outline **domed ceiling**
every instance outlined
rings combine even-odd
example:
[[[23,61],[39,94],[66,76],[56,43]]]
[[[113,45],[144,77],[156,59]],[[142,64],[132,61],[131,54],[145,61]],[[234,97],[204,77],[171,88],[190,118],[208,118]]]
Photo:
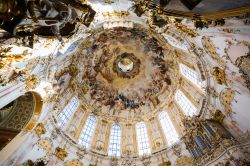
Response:
[[[75,61],[82,61],[83,72],[80,77],[81,90],[79,96],[85,99],[81,100],[88,106],[92,105],[92,106],[101,111],[102,114],[107,114],[121,117],[126,119],[137,118],[143,118],[140,116],[151,112],[159,106],[171,102],[171,97],[176,88],[178,81],[178,64],[176,58],[174,60],[173,48],[168,45],[162,37],[142,28],[134,27],[136,28],[116,28],[107,30],[99,31],[88,37],[81,45],[79,56]]]
[[[39,158],[44,156],[43,152],[46,152],[47,162],[54,160],[57,165],[79,164],[90,165],[127,165],[128,160],[137,165],[158,165],[185,165],[187,161],[191,162],[199,157],[206,156],[212,152],[211,144],[215,147],[221,143],[220,136],[216,134],[218,128],[208,128],[207,122],[222,121],[227,117],[226,127],[239,135],[240,131],[236,125],[235,120],[229,118],[234,115],[234,110],[241,112],[239,120],[243,117],[248,107],[241,107],[240,99],[234,97],[234,92],[245,93],[245,89],[233,89],[233,82],[238,87],[244,83],[240,77],[239,72],[249,71],[247,64],[249,57],[238,59],[245,51],[240,52],[232,47],[240,45],[245,48],[249,48],[249,40],[243,35],[250,31],[245,27],[247,20],[242,19],[240,24],[234,18],[224,19],[223,12],[218,20],[216,15],[210,21],[209,13],[231,8],[236,3],[231,0],[226,6],[224,1],[198,1],[193,11],[180,0],[165,1],[165,6],[158,0],[147,1],[141,0],[128,1],[124,0],[90,0],[78,3],[82,8],[71,7],[78,17],[71,16],[74,23],[72,31],[65,29],[69,28],[60,20],[56,20],[61,23],[57,28],[65,27],[60,36],[52,31],[47,34],[34,31],[31,44],[26,48],[27,40],[8,39],[1,45],[0,66],[1,71],[0,82],[3,86],[0,93],[0,106],[5,104],[13,98],[26,92],[36,92],[42,96],[35,99],[45,105],[34,104],[40,111],[38,116],[34,115],[30,132],[22,129],[25,134],[20,134],[24,143],[18,151],[20,158],[30,159],[29,155]],[[62,9],[53,11],[64,15],[64,7],[69,11],[71,1],[61,0]],[[240,0],[237,5],[240,7],[250,3],[244,0]],[[10,154],[8,159],[16,159],[19,155]],[[241,125],[248,129],[248,118]],[[233,57],[236,62],[233,67],[229,57]],[[228,54],[230,50],[237,52],[237,56]],[[240,65],[243,68],[236,72],[236,65]],[[21,26],[16,29],[19,35],[22,31]],[[206,165],[197,160],[198,165]],[[29,35],[31,28],[26,27]],[[241,99],[247,102],[245,95]],[[41,25],[41,30],[48,29]],[[240,25],[244,25],[242,29],[238,30]],[[37,148],[44,151],[37,152]],[[28,143],[28,138],[33,140]]]

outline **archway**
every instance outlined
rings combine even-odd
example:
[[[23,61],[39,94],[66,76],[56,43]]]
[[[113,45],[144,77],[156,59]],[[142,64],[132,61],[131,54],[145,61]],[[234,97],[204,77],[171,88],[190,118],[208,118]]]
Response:
[[[35,92],[27,92],[27,93],[21,96],[8,104],[4,107],[0,109],[0,150],[1,150],[18,134],[24,129],[27,130],[32,130],[35,125],[40,115],[42,106],[42,101],[40,95]]]

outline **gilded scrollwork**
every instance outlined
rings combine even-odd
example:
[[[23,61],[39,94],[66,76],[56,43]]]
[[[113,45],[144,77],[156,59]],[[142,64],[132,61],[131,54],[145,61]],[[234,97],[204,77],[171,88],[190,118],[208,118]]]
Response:
[[[211,87],[207,87],[207,91],[210,95],[211,94],[212,97],[217,98],[219,95],[217,91],[216,92],[215,88]]]
[[[116,157],[112,157],[110,161],[110,166],[118,166],[118,158]]]
[[[28,90],[33,89],[35,89],[39,83],[39,79],[34,75],[31,75],[27,76],[26,80],[25,78],[26,87],[24,87]]]
[[[142,162],[144,166],[149,166],[151,163],[151,157],[146,155],[143,155],[141,159]]]
[[[4,85],[15,82],[16,81],[18,81],[18,79],[23,80],[23,79],[27,73],[27,70],[15,68],[6,67],[5,69],[1,71],[0,80],[0,85]]]
[[[250,91],[250,53],[249,51],[248,55],[237,58],[236,63],[240,70],[239,71],[242,75],[242,76],[244,79],[247,87]]]
[[[68,156],[68,152],[64,149],[59,147],[56,147],[54,154],[58,159],[63,160]]]
[[[171,166],[171,162],[170,161],[166,161],[162,163],[157,166]]]
[[[228,88],[226,89],[220,93],[220,100],[224,107],[225,113],[226,115],[231,117],[233,113],[231,106],[232,101],[233,103],[234,97],[234,91],[232,89]]]
[[[187,26],[180,23],[176,23],[175,26],[177,29],[184,33],[193,38],[199,36],[199,34],[193,30],[187,27]]]
[[[189,166],[193,165],[193,159],[191,157],[185,156],[180,157],[182,158],[177,159],[176,164],[176,166]]]
[[[113,17],[123,18],[128,16],[131,14],[127,11],[123,11],[119,12],[116,11],[112,12],[103,12],[102,14],[103,16],[108,18]]]
[[[72,159],[74,160],[70,160],[66,161],[65,166],[84,166],[82,162],[77,159]]]
[[[219,122],[222,123],[225,117],[225,116],[221,111],[217,109],[214,113],[213,116],[213,118],[214,120]]]
[[[40,136],[46,133],[46,130],[43,123],[38,123],[34,129],[35,132],[38,137],[42,137]]]
[[[223,68],[225,67],[225,62],[219,55],[216,50],[216,48],[214,44],[210,38],[203,36],[202,39],[202,43],[205,50],[210,57],[214,60]]]
[[[172,147],[173,153],[173,154],[177,156],[178,157],[182,156],[181,155],[181,147],[179,145],[175,145]]]
[[[52,141],[48,138],[43,138],[45,139],[40,139],[37,143],[39,147],[45,151],[48,156],[52,155],[53,153],[53,146]]]
[[[29,50],[24,50],[23,52],[19,54],[15,54],[11,53],[12,47],[0,47],[0,69],[2,69],[7,66],[9,66],[14,62],[22,62],[27,60],[26,56],[29,55],[30,55],[28,51]]]
[[[215,78],[217,83],[221,85],[223,84],[227,85],[227,80],[225,72],[225,70],[221,69],[221,68],[216,66],[215,68],[214,66],[211,72],[212,74]]]

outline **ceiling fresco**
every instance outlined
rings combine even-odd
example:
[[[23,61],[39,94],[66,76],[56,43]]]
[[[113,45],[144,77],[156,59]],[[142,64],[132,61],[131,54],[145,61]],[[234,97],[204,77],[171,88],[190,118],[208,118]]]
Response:
[[[0,140],[0,161],[0,165],[45,165],[138,166],[193,165],[197,166],[210,165],[249,165],[250,161],[244,164],[245,159],[250,159],[249,154],[245,153],[250,148],[250,124],[249,108],[250,96],[250,25],[250,0],[103,0],[34,0],[25,2],[16,0],[0,1]],[[184,1],[197,3],[186,7]],[[247,10],[238,8],[248,6]],[[22,10],[19,4],[26,6]],[[8,132],[13,135],[7,137]]]
[[[101,110],[111,110],[120,111],[125,110],[129,111],[134,110],[141,112],[143,110],[152,110],[149,108],[154,108],[159,104],[175,89],[176,83],[174,75],[178,75],[178,70],[174,70],[174,68],[178,68],[178,64],[174,61],[171,49],[169,45],[163,42],[156,36],[143,29],[116,28],[93,34],[88,40],[82,44],[86,48],[81,51],[80,56],[85,68],[82,78],[86,94],[84,95],[88,102],[86,103],[95,103],[95,105],[100,105]]]

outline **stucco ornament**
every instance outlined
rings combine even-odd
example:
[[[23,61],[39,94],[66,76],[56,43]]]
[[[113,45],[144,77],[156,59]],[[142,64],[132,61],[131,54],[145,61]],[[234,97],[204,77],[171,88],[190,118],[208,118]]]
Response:
[[[192,158],[187,156],[184,156],[182,157],[176,161],[176,166],[189,166],[193,165],[193,159]]]
[[[225,70],[222,69],[216,66],[215,68],[214,66],[211,72],[212,74],[215,78],[217,83],[221,85],[223,84],[227,85],[227,81],[226,77]]]
[[[76,159],[72,160],[66,161],[65,166],[83,166],[83,163],[78,160],[79,159]]]
[[[45,139],[40,139],[37,143],[39,147],[45,151],[48,156],[49,156],[53,154],[53,148],[52,141],[48,138],[43,138]]]
[[[116,157],[112,157],[110,161],[110,166],[118,166],[118,159]]]
[[[15,54],[11,53],[12,47],[0,47],[0,69],[5,68],[3,67],[9,66],[14,62],[22,62],[27,60],[26,56],[29,54],[28,51],[29,50],[24,50],[23,52],[19,54]]]
[[[144,155],[144,157],[143,155],[141,160],[144,166],[149,166],[151,163],[151,157],[149,156]]]
[[[36,87],[39,83],[39,79],[34,75],[30,75],[26,78],[25,82],[26,84],[26,87],[24,87],[28,90],[33,89],[37,88]]]
[[[173,148],[173,154],[177,156],[178,157],[182,156],[181,155],[181,147],[177,145],[174,145]]]
[[[236,63],[240,70],[239,71],[242,75],[242,76],[245,81],[247,87],[250,91],[250,53],[249,51],[248,55],[237,58]],[[249,47],[250,49],[250,46],[248,46]]]
[[[171,162],[170,161],[166,161],[160,164],[158,165],[161,166],[171,166]]]
[[[178,24],[175,24],[175,27],[179,30],[185,33],[186,34],[191,37],[195,37],[199,36],[199,34],[193,30],[187,27],[187,26],[180,23],[176,23]]]
[[[221,92],[220,96],[220,100],[224,107],[225,113],[228,116],[232,116],[233,110],[232,112],[231,104],[234,99],[234,93],[232,89],[227,88],[226,90],[225,88],[225,90]]]
[[[210,57],[217,62],[220,66],[224,68],[225,66],[225,61],[223,61],[221,57],[219,55],[216,50],[216,48],[214,44],[210,38],[203,36],[202,39],[202,43],[205,50]]]
[[[135,163],[135,159],[133,159],[133,157],[129,155],[127,156],[122,160],[121,165],[124,166],[136,166]]]
[[[58,147],[55,149],[55,153],[54,153],[56,157],[60,159],[60,160],[64,160],[68,155],[68,151],[67,153],[66,150],[62,148]]]
[[[27,71],[22,69],[15,68],[9,67],[4,68],[6,69],[1,69],[0,74],[0,84],[4,86],[5,85],[9,83],[12,83],[22,79],[27,73]]]
[[[225,116],[221,111],[217,109],[213,115],[213,118],[214,120],[219,122],[222,123],[225,117]]]
[[[38,123],[34,130],[35,130],[35,133],[39,136],[37,137],[42,137],[40,136],[46,133],[46,130],[43,124],[44,123]]]

